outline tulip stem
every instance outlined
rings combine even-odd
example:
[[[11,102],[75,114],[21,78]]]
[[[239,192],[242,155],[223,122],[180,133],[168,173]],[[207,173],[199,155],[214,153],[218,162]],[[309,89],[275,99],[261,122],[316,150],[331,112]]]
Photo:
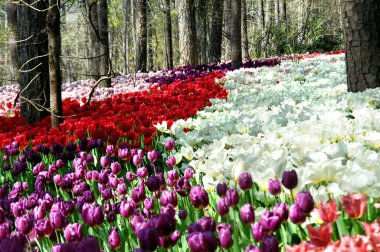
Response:
[[[294,203],[295,199],[294,200],[293,190],[291,189],[290,191],[292,200],[293,202],[291,203]]]

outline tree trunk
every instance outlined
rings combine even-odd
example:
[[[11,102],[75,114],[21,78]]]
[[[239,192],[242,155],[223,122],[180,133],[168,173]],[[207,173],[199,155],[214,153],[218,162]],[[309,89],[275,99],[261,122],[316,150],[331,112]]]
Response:
[[[147,1],[145,0],[137,0],[136,3],[136,26],[137,44],[136,71],[140,71],[145,72],[147,69]]]
[[[129,47],[128,40],[128,16],[129,12],[130,0],[124,0],[124,4],[125,4],[124,8],[123,17],[123,70],[124,74],[128,74],[129,73],[128,64],[128,51]]]
[[[213,0],[212,9],[212,23],[210,39],[210,54],[211,62],[219,62],[221,59],[222,40],[223,20],[223,11],[224,1],[218,0]]]
[[[242,58],[241,37],[241,0],[235,0],[231,1],[231,54],[232,66],[235,67],[239,67],[242,63]]]
[[[287,3],[286,1],[288,0],[279,0],[279,7],[280,17],[280,21],[285,22],[287,22]]]
[[[151,21],[149,20],[152,20],[152,11],[148,4],[147,11],[147,34],[147,45],[148,49],[147,54],[148,58],[147,65],[147,69],[148,71],[153,70],[154,66],[154,62],[153,45],[153,38],[154,26],[153,26]]]
[[[171,0],[165,0],[164,13],[165,18],[164,23],[164,28],[165,46],[166,66],[167,69],[172,69],[173,67],[173,51],[172,32],[171,9]]]
[[[274,0],[274,20],[276,27],[280,22],[280,0]]]
[[[21,40],[19,44],[19,62],[21,67],[19,77],[19,81],[22,92],[20,93],[21,101],[21,115],[25,117],[25,123],[34,123],[48,115],[49,101],[50,94],[49,89],[49,76],[47,35],[45,31],[46,27],[46,11],[37,11],[23,4],[17,5],[17,19],[19,38]],[[40,1],[36,2],[32,0],[25,0],[26,4],[36,3],[32,7],[42,10],[46,10],[48,6],[46,1]]]
[[[208,22],[207,18],[208,8],[207,0],[199,0],[198,4],[199,8],[198,12],[198,16],[200,31],[200,46],[201,60],[201,64],[203,64],[208,63],[208,59],[207,50],[208,46],[207,39],[207,28]]]
[[[258,3],[258,20],[259,26],[262,32],[266,31],[265,30],[265,9],[264,0],[259,0]],[[283,0],[285,1],[287,0]]]
[[[341,0],[342,8],[343,24],[345,39],[345,48],[347,73],[348,91],[353,92],[363,91],[368,88],[373,88],[380,87],[380,46],[379,42],[380,34],[380,5],[379,1],[369,0]]]
[[[108,22],[108,5],[107,0],[98,0],[98,26],[100,45],[100,75],[110,77],[102,80],[104,87],[111,87],[111,77],[110,79],[112,68],[112,63],[110,57],[109,39]]]
[[[223,0],[225,1],[224,6],[224,31],[223,29],[224,35],[223,43],[224,45],[224,59],[226,60],[230,60],[231,58],[231,32],[231,0]]]
[[[196,65],[199,63],[198,58],[197,41],[196,32],[196,28],[195,7],[194,0],[178,0],[176,4],[177,4],[178,21],[179,37],[180,62],[181,65]]]
[[[60,62],[61,50],[61,42],[60,19],[60,14],[59,10],[60,2],[59,0],[50,0],[49,9],[47,13],[46,22],[46,29],[48,36],[48,49],[49,57],[48,55],[49,67],[50,91],[50,103],[51,125],[52,128],[58,127],[61,121],[62,111],[62,107],[61,86],[62,82]]]
[[[246,0],[241,0],[242,10],[241,20],[242,28],[242,41],[243,55],[243,59],[248,59],[250,58],[249,53],[248,34],[247,17],[247,9]]]
[[[98,0],[88,0],[87,3],[87,10],[89,26],[90,35],[91,47],[92,50],[89,50],[90,54],[89,66],[90,68],[90,75],[96,80],[100,79],[101,75],[100,68],[100,58],[101,52],[100,54],[101,47],[99,39],[98,13]]]
[[[16,80],[18,77],[18,66],[19,68],[18,59],[18,50],[17,43],[18,39],[17,24],[17,5],[11,0],[6,0],[5,4],[5,8],[7,17],[7,21],[9,29],[8,28],[9,34],[9,42],[8,46],[9,52],[9,61],[8,63],[11,67],[11,79]]]

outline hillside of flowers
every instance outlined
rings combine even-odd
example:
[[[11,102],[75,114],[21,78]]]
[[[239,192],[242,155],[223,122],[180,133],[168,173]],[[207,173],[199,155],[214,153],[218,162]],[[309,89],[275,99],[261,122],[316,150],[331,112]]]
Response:
[[[361,93],[347,93],[344,55],[338,51],[325,54],[295,55],[272,59],[263,59],[245,62],[241,69],[232,69],[229,63],[180,68],[133,76],[118,76],[113,79],[111,88],[98,88],[90,104],[86,105],[89,93],[95,82],[88,80],[64,84],[63,89],[65,119],[59,128],[49,129],[49,117],[33,125],[25,125],[18,106],[12,107],[19,90],[17,85],[0,88],[0,155],[0,251],[70,251],[200,251],[380,251],[379,157],[380,139],[380,90],[374,89]]]

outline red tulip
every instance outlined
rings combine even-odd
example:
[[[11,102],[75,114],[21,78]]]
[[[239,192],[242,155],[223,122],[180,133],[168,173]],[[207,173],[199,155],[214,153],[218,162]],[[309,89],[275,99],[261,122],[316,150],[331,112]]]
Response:
[[[321,202],[319,206],[318,211],[320,218],[326,223],[334,223],[338,218],[341,212],[337,211],[337,207],[335,202],[336,201],[332,200],[328,203],[323,203]]]
[[[366,196],[360,193],[357,193],[353,194],[347,193],[347,195],[346,196],[342,196],[340,200],[342,206],[344,210],[351,218],[356,219],[357,219],[363,216],[366,211],[367,205],[367,203]]]
[[[307,225],[307,228],[309,233],[309,237],[312,244],[319,247],[325,247],[330,243],[331,239],[332,232],[332,228],[330,223],[324,223],[318,228],[314,228],[310,225]]]

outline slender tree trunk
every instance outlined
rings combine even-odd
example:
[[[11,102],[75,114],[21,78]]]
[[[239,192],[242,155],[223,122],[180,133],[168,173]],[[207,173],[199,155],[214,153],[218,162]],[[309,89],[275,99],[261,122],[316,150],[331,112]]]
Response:
[[[231,32],[231,0],[224,0],[224,31],[223,29],[224,37],[223,41],[224,47],[224,59],[226,60],[230,60],[231,58]]]
[[[353,92],[363,91],[368,88],[373,88],[380,87],[380,46],[379,42],[380,34],[380,2],[372,0],[342,0],[342,10],[343,24],[345,39],[345,47],[347,74],[348,91]]]
[[[224,1],[218,0],[213,0],[212,9],[212,23],[210,39],[210,54],[211,62],[218,62],[221,60],[222,42],[223,20],[223,11]]]
[[[147,11],[147,17],[148,15],[147,22],[147,43],[148,49],[147,56],[148,54],[147,70],[151,71],[154,67],[154,63],[153,44],[153,36],[154,28],[151,21],[152,14],[151,10],[148,4]]]
[[[172,32],[172,28],[171,9],[171,0],[165,0],[164,13],[165,18],[164,23],[164,28],[165,46],[166,66],[167,69],[172,69],[173,67],[173,51]]]
[[[136,27],[137,43],[137,47],[138,51],[136,61],[136,70],[139,71],[145,72],[147,69],[147,1],[145,0],[136,0]]]
[[[6,0],[5,4],[5,8],[7,16],[7,21],[9,29],[8,28],[9,34],[9,42],[8,46],[9,52],[9,61],[8,63],[11,67],[11,75],[12,73],[11,79],[17,80],[18,76],[18,66],[19,68],[18,59],[18,50],[17,43],[18,39],[17,24],[17,5],[11,0]]]
[[[112,63],[110,57],[109,37],[108,24],[108,5],[107,0],[98,0],[98,27],[100,43],[100,72],[101,76],[106,76],[110,77],[112,69]],[[103,85],[107,87],[111,87],[111,78],[106,78],[108,79],[103,80]]]
[[[241,0],[242,10],[241,20],[242,28],[242,43],[243,55],[243,59],[248,59],[250,58],[249,53],[248,34],[247,17],[247,9],[246,0]]]
[[[197,42],[196,33],[196,28],[195,7],[194,0],[178,0],[176,4],[177,4],[178,21],[179,37],[180,62],[181,65],[196,65],[199,63],[198,58]]]
[[[128,39],[128,16],[129,12],[130,0],[124,0],[125,8],[124,7],[123,18],[123,70],[124,74],[128,74],[129,73],[128,64],[128,52],[129,48]]]
[[[274,20],[276,27],[280,22],[280,0],[274,0]]]
[[[280,21],[287,22],[287,3],[286,1],[288,0],[279,0],[279,7],[280,17]]]
[[[207,0],[199,0],[198,5],[199,5],[198,16],[200,31],[200,44],[201,60],[201,64],[203,64],[208,63],[208,59],[207,50],[208,46],[207,37],[207,28],[208,22],[207,18],[208,8]]]
[[[34,123],[50,114],[46,109],[49,108],[49,99],[50,95],[49,88],[49,78],[48,49],[46,29],[46,11],[36,11],[22,3],[17,6],[17,19],[19,38],[21,41],[19,44],[19,62],[21,67],[19,77],[19,81],[21,88],[21,115],[25,117],[25,123]],[[45,10],[48,6],[47,1],[38,1],[32,6],[40,10]],[[32,4],[33,0],[25,0],[25,3]]]
[[[232,66],[235,67],[239,67],[242,63],[242,58],[241,37],[241,0],[235,0],[231,1],[231,54]]]
[[[62,107],[61,86],[62,82],[60,62],[61,50],[61,41],[60,18],[60,14],[59,10],[60,4],[60,0],[50,0],[49,9],[47,13],[46,22],[46,29],[48,36],[48,50],[49,54],[48,58],[49,64],[50,94],[50,101],[51,127],[53,128],[58,127],[61,121],[62,111]]]
[[[137,1],[133,0],[131,2],[131,8],[132,16],[131,14],[132,31],[132,35],[134,50],[134,71],[137,72],[137,58],[139,54],[139,49],[137,43],[137,34],[136,29],[137,31],[136,22],[136,2]]]
[[[100,68],[100,55],[101,47],[99,39],[98,13],[98,0],[88,0],[87,3],[87,11],[88,17],[91,46],[91,50],[89,50],[90,54],[89,66],[90,68],[90,75],[96,80],[100,79],[101,75]]]
[[[258,20],[259,26],[261,31],[264,32],[265,30],[265,9],[264,0],[259,0],[258,3]],[[287,0],[283,0],[285,1]]]

